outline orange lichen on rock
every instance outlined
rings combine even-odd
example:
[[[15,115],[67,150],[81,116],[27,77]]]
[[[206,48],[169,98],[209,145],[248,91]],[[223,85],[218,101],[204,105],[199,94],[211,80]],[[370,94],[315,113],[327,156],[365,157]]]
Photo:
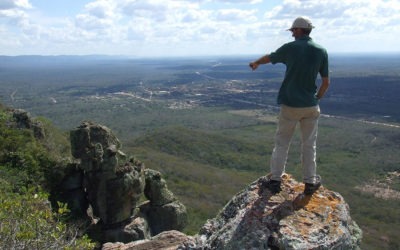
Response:
[[[286,202],[292,204],[292,211],[284,213],[288,216],[283,217],[279,222],[279,235],[285,236],[289,235],[292,237],[307,241],[312,245],[316,235],[320,235],[322,231],[326,235],[339,235],[343,234],[341,227],[341,222],[343,219],[343,209],[348,207],[340,195],[321,186],[313,195],[305,195],[303,192],[304,188],[304,184],[296,182],[290,175],[285,175],[282,179],[282,185],[283,189],[281,193],[276,196],[286,197]],[[272,196],[269,200],[275,200]]]

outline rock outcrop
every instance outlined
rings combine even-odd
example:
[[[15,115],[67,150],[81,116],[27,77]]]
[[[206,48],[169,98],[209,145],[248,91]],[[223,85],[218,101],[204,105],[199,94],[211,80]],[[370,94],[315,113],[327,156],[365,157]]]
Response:
[[[32,129],[33,132],[36,139],[42,139],[45,137],[45,133],[42,124],[38,121],[32,119],[30,113],[22,109],[14,109],[13,112],[13,118],[14,118],[16,122],[18,127],[21,128]]]
[[[193,238],[182,233],[178,231],[173,230],[171,231],[166,231],[159,234],[149,239],[137,241],[125,244],[121,243],[107,243],[102,246],[102,250],[162,250],[172,250],[180,248],[181,245],[186,242],[192,242]]]
[[[126,157],[124,153],[120,151],[120,142],[111,132],[108,128],[100,125],[93,124],[86,122],[70,133],[71,139],[71,148],[72,154],[75,158],[80,159],[80,167],[84,173],[84,183],[83,187],[87,194],[88,200],[93,210],[94,215],[100,218],[101,223],[107,227],[113,227],[113,225],[126,221],[132,216],[132,208],[139,200],[144,188],[144,166],[140,164],[136,164]]]
[[[120,150],[121,144],[112,132],[107,127],[89,122],[84,122],[70,133],[72,155],[80,162],[76,164],[71,164],[62,181],[60,188],[71,210],[85,212],[90,204],[94,224],[94,231],[97,235],[93,237],[100,242],[128,242],[147,239],[163,231],[172,230],[181,230],[187,225],[187,215],[185,206],[176,199],[173,194],[167,187],[165,181],[159,172],[145,168],[144,164],[126,155]],[[137,204],[143,195],[149,200],[141,204]]]
[[[182,245],[180,249],[312,249],[358,249],[361,242],[362,232],[355,222],[351,219],[348,206],[341,195],[322,187],[310,197],[303,194],[304,185],[295,181],[290,175],[285,175],[282,184],[282,190],[279,194],[273,195],[267,190],[263,190],[261,186],[261,179],[252,183],[245,189],[236,195],[232,199],[215,218],[208,221],[201,229],[194,242],[190,242]]]
[[[181,230],[186,224],[188,219],[187,216],[186,208],[180,201],[176,199],[171,191],[167,187],[165,180],[162,179],[160,172],[146,168],[145,175],[145,184],[146,182],[144,193],[148,201],[141,205],[140,208],[141,213],[145,215],[150,225],[152,235],[156,235],[164,231],[173,230]]]
[[[362,231],[355,222],[351,219],[348,206],[341,195],[322,187],[310,197],[303,194],[304,184],[296,182],[290,175],[284,175],[282,184],[283,188],[279,194],[273,195],[267,190],[262,188],[263,177],[252,183],[232,198],[216,217],[207,221],[198,234],[192,237],[173,231],[164,232],[150,239],[126,244],[117,243],[113,244],[110,243],[103,245],[103,250],[122,249],[139,250],[143,249],[150,250],[157,250],[161,249],[168,250],[176,249],[181,250],[201,250],[274,249],[329,250],[335,249],[345,250],[358,249],[361,243]]]
[[[341,195],[322,187],[310,197],[303,194],[304,184],[298,182],[289,175],[284,175],[282,183],[282,191],[274,195],[262,186],[266,176],[255,181],[233,197],[215,218],[208,220],[196,236],[188,236],[180,232],[185,226],[188,220],[185,206],[179,202],[168,188],[160,172],[145,168],[144,164],[123,154],[120,142],[108,128],[91,122],[85,122],[71,132],[71,151],[77,162],[69,164],[60,182],[60,191],[71,210],[77,213],[86,213],[90,206],[93,219],[93,231],[98,235],[94,239],[106,244],[101,247],[105,250],[118,249],[161,249],[200,250],[215,249],[219,250],[232,249],[359,249],[362,237],[362,231],[350,216],[349,207]],[[18,128],[33,129],[36,139],[43,139],[45,135],[44,130],[40,123],[31,119],[29,113],[22,110],[12,110]],[[145,202],[137,204],[142,197],[148,198]]]
[[[361,242],[362,232],[350,216],[349,208],[341,195],[322,187],[310,197],[303,194],[304,184],[296,182],[290,175],[285,175],[282,182],[282,191],[274,195],[268,190],[262,188],[262,183],[266,177],[262,177],[250,184],[242,191],[235,195],[214,219],[208,220],[196,236],[188,236],[179,232],[186,224],[188,219],[185,206],[178,201],[167,187],[166,183],[159,172],[145,168],[142,163],[126,156],[120,149],[120,142],[107,127],[86,122],[71,132],[71,144],[73,156],[80,161],[62,183],[74,190],[81,186],[87,197],[87,205],[82,200],[82,195],[75,195],[80,199],[75,201],[83,208],[90,204],[94,217],[98,218],[97,225],[101,232],[100,241],[104,244],[103,249],[213,249],[351,249],[358,249]],[[138,205],[139,200],[143,195],[149,200]]]

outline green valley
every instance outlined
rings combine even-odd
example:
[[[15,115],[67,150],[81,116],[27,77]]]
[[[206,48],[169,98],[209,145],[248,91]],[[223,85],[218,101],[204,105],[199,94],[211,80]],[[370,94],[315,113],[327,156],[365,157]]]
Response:
[[[184,232],[195,235],[207,219],[213,218],[231,197],[259,177],[267,174],[276,126],[277,108],[275,101],[280,81],[284,73],[281,67],[267,68],[254,74],[247,67],[248,58],[211,58],[146,60],[102,57],[96,58],[67,57],[62,60],[55,58],[1,58],[0,63],[0,100],[5,106],[24,109],[52,128],[48,130],[49,139],[47,148],[36,144],[26,130],[2,130],[1,168],[1,181],[12,180],[47,185],[42,177],[50,162],[66,160],[70,156],[68,133],[86,119],[109,127],[121,141],[123,151],[133,155],[149,168],[160,171],[165,178],[170,189],[187,207],[189,214],[189,223]],[[362,249],[400,249],[400,240],[397,236],[400,229],[400,117],[397,94],[400,87],[400,78],[398,74],[399,59],[382,57],[379,62],[383,64],[375,70],[369,58],[333,57],[332,85],[326,97],[321,102],[322,116],[320,122],[317,152],[319,173],[322,177],[324,186],[343,195],[350,207],[351,215],[364,232]],[[302,177],[300,154],[300,140],[298,130],[292,142],[286,171],[300,181]],[[5,157],[13,158],[24,171],[11,171]],[[8,116],[2,113],[0,119],[6,129]],[[349,74],[350,66],[355,74]]]

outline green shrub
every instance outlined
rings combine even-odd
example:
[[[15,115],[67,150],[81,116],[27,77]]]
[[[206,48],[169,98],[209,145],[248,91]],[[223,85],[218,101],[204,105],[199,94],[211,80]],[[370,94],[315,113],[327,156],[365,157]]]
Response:
[[[18,127],[15,122],[10,111],[0,110],[0,176],[9,182],[12,186],[15,192],[19,192],[22,188],[26,188],[30,185],[38,185],[44,187],[48,187],[53,186],[51,177],[54,173],[55,166],[59,165],[60,160],[62,157],[60,153],[55,150],[55,144],[60,145],[65,145],[65,140],[58,139],[59,141],[54,143],[52,139],[56,133],[54,130],[49,130],[47,125],[45,128],[51,133],[51,137],[40,140],[36,139],[32,130]],[[59,146],[65,151],[65,147]]]
[[[44,129],[51,133],[51,137],[36,139],[32,130],[18,127],[12,117],[12,113],[0,106],[0,249],[93,249],[95,243],[91,243],[87,236],[83,235],[84,228],[80,225],[67,220],[69,212],[65,204],[58,203],[54,211],[50,205],[48,192],[60,181],[55,176],[55,168],[62,168],[61,156],[60,151],[67,152],[69,148],[64,146],[66,140],[56,131],[47,125]],[[54,136],[59,136],[54,141]]]
[[[0,197],[0,249],[92,249],[96,246],[85,236],[80,235],[80,231],[77,227],[65,224],[62,217],[69,212],[65,205],[60,204],[58,211],[53,212],[49,204],[47,194],[39,191],[35,193],[34,189],[27,190],[20,194],[11,192],[10,186],[4,180],[0,181],[2,185]]]

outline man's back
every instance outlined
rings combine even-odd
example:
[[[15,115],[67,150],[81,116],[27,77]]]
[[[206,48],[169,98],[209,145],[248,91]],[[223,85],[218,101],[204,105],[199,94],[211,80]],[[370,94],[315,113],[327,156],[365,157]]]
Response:
[[[286,65],[286,69],[285,78],[282,84],[278,97],[278,104],[283,104],[294,107],[309,107],[317,105],[317,101],[315,96],[317,88],[315,81],[319,72],[322,77],[328,77],[328,56],[326,50],[318,44],[314,43],[309,36],[304,36],[289,43],[285,44],[276,51],[269,55],[272,63],[282,63]]]

